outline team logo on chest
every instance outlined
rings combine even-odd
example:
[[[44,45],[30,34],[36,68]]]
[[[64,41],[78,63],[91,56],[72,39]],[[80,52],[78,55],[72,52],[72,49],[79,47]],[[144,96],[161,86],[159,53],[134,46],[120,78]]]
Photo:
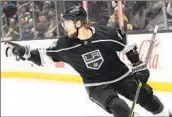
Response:
[[[104,60],[99,50],[94,50],[96,51],[93,51],[82,54],[82,58],[83,58],[87,68],[98,70],[101,66],[104,61]]]

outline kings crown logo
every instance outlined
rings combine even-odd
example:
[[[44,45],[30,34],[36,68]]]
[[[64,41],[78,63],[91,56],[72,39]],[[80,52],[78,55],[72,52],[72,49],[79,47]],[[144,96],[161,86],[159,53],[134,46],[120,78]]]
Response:
[[[104,60],[99,50],[95,50],[95,51],[88,52],[83,54],[82,57],[85,63],[87,68],[97,70],[100,68],[104,61]]]

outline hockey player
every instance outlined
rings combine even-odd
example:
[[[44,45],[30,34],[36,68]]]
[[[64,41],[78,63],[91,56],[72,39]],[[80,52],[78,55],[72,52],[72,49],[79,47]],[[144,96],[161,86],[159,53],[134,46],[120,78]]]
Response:
[[[26,47],[11,42],[7,42],[7,45],[9,45],[6,50],[6,55],[11,52],[16,56],[23,60],[31,61],[40,66],[44,64],[44,55],[48,56],[53,62],[61,61],[65,62],[69,64],[79,73],[82,78],[90,99],[106,110],[108,112],[116,117],[129,117],[130,109],[126,102],[117,95],[120,94],[133,102],[138,84],[138,79],[140,79],[143,84],[139,95],[138,104],[151,113],[158,116],[162,116],[171,117],[170,112],[164,108],[164,106],[158,98],[158,97],[153,94],[153,89],[146,83],[149,77],[149,73],[148,69],[144,69],[136,73],[131,73],[127,66],[118,58],[117,52],[121,52],[125,54],[128,58],[134,67],[145,64],[139,59],[139,55],[137,51],[136,45],[131,46],[127,46],[127,42],[126,35],[122,30],[118,29],[114,30],[109,27],[105,26],[90,26],[87,20],[87,15],[85,11],[82,7],[77,6],[73,6],[61,15],[61,22],[63,27],[67,34],[66,36],[59,38],[55,46],[47,48],[45,52],[42,52],[38,50],[34,50],[30,51],[30,49]]]

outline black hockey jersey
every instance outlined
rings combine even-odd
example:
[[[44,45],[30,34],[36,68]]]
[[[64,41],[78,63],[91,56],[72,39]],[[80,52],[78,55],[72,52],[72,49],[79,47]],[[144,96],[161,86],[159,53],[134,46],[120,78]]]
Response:
[[[46,54],[52,58],[54,62],[61,61],[65,62],[67,63],[73,67],[81,76],[86,86],[94,86],[113,83],[118,81],[124,78],[130,73],[128,68],[119,58],[117,54],[117,51],[121,51],[125,48],[126,43],[122,38],[117,32],[117,31],[110,29],[110,27],[104,26],[96,26],[91,28],[93,32],[93,33],[92,37],[86,40],[80,40],[76,38],[69,38],[66,36],[59,39],[54,47],[49,48],[46,50]]]

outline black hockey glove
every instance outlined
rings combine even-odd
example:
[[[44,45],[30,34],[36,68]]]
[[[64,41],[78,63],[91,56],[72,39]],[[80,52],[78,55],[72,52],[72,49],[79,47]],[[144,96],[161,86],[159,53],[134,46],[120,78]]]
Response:
[[[145,69],[141,69],[141,70],[134,73],[133,73],[136,80],[138,80],[138,79],[143,83],[147,83],[147,82],[149,78],[150,74],[149,70],[146,68]],[[134,62],[133,67],[137,67],[145,65],[142,61],[139,61],[135,63]]]
[[[5,44],[7,47],[5,51],[5,53],[6,57],[15,56],[16,56],[17,59],[28,60],[26,59],[30,58],[30,51],[29,47],[25,46],[22,46],[18,44],[11,42],[5,42]]]
[[[146,83],[148,81],[149,77],[150,74],[148,68],[147,70],[146,65],[140,60],[138,50],[137,52],[137,48],[135,45],[135,47],[126,53],[126,55],[128,59],[132,64],[132,66],[133,68],[141,66],[145,66],[143,69],[141,69],[138,71],[134,73],[133,73],[136,79],[139,79],[142,83]]]

